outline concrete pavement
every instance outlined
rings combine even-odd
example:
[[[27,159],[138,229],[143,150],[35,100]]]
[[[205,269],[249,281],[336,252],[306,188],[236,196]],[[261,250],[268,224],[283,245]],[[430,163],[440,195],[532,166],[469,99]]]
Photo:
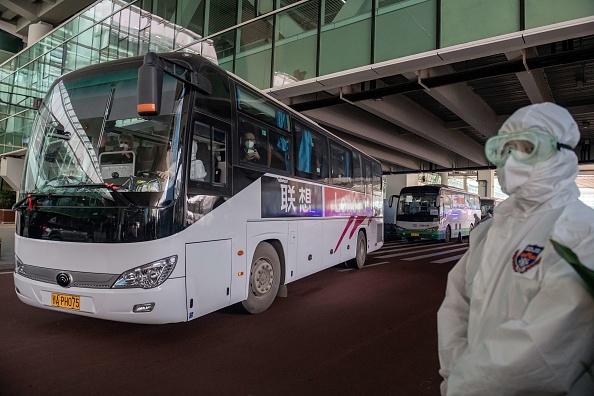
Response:
[[[15,223],[8,223],[6,224],[0,224],[0,236],[1,240],[0,255],[0,272],[5,272],[14,270],[14,253],[15,231]]]

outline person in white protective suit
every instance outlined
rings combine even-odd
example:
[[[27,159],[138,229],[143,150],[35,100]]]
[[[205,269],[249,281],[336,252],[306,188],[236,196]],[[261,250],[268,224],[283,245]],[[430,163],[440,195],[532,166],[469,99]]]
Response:
[[[494,208],[493,219],[484,220],[471,234],[469,249],[448,275],[446,296],[438,312],[438,338],[442,395],[542,395],[551,394],[594,395],[594,382],[585,371],[584,364],[594,364],[594,299],[588,292],[585,284],[575,270],[554,251],[551,239],[571,248],[585,265],[594,269],[594,211],[578,200],[579,192],[575,182],[578,171],[578,160],[573,150],[580,138],[577,125],[567,110],[552,103],[529,105],[517,111],[503,124],[498,134],[487,141],[485,151],[488,159],[496,165],[501,188],[510,197]]]

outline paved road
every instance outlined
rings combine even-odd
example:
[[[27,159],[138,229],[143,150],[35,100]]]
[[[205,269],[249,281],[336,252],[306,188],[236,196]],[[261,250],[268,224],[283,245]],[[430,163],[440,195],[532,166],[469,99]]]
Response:
[[[436,319],[436,312],[443,298],[447,273],[466,248],[465,244],[422,243],[418,244],[394,243],[369,256],[368,264],[361,271],[334,267],[290,284],[288,298],[280,298],[264,313],[255,316],[239,314],[232,308],[227,308],[186,323],[156,326],[127,324],[100,320],[33,308],[21,303],[15,296],[11,273],[0,274],[0,308],[3,318],[0,322],[0,395],[158,395],[162,394],[201,395],[439,395]]]

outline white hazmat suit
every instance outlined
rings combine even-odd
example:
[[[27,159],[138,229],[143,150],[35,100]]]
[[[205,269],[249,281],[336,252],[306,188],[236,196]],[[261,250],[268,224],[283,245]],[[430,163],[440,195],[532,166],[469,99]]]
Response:
[[[446,295],[438,314],[440,373],[444,379],[441,388],[443,395],[545,395],[549,394],[594,395],[594,383],[585,372],[583,364],[594,364],[594,299],[575,270],[554,251],[551,239],[571,248],[585,265],[594,270],[594,211],[578,200],[579,194],[575,181],[578,172],[577,157],[571,149],[561,148],[550,158],[535,164],[528,165],[511,156],[498,169],[501,187],[511,196],[494,208],[493,218],[482,222],[471,234],[468,251],[449,273]],[[559,142],[574,149],[580,137],[576,123],[565,109],[549,102],[525,107],[515,112],[501,127],[499,135],[534,130],[545,131]]]

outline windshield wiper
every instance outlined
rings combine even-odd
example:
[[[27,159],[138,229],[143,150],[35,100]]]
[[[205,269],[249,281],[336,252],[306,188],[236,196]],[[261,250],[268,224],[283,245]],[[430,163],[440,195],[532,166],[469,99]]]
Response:
[[[32,210],[32,206],[34,202],[35,202],[40,198],[44,197],[51,198],[53,194],[51,192],[45,193],[35,193],[31,192],[33,193],[27,193],[25,197],[18,201],[12,206],[12,210],[19,210],[23,209],[22,204],[28,201],[28,206],[30,210]]]
[[[20,210],[24,208],[23,204],[26,202],[30,210],[33,210],[33,204],[42,198],[46,198],[50,199],[53,198],[68,197],[72,196],[61,194],[56,194],[52,191],[46,192],[33,192],[27,193],[25,197],[21,199],[12,206],[12,210]]]

